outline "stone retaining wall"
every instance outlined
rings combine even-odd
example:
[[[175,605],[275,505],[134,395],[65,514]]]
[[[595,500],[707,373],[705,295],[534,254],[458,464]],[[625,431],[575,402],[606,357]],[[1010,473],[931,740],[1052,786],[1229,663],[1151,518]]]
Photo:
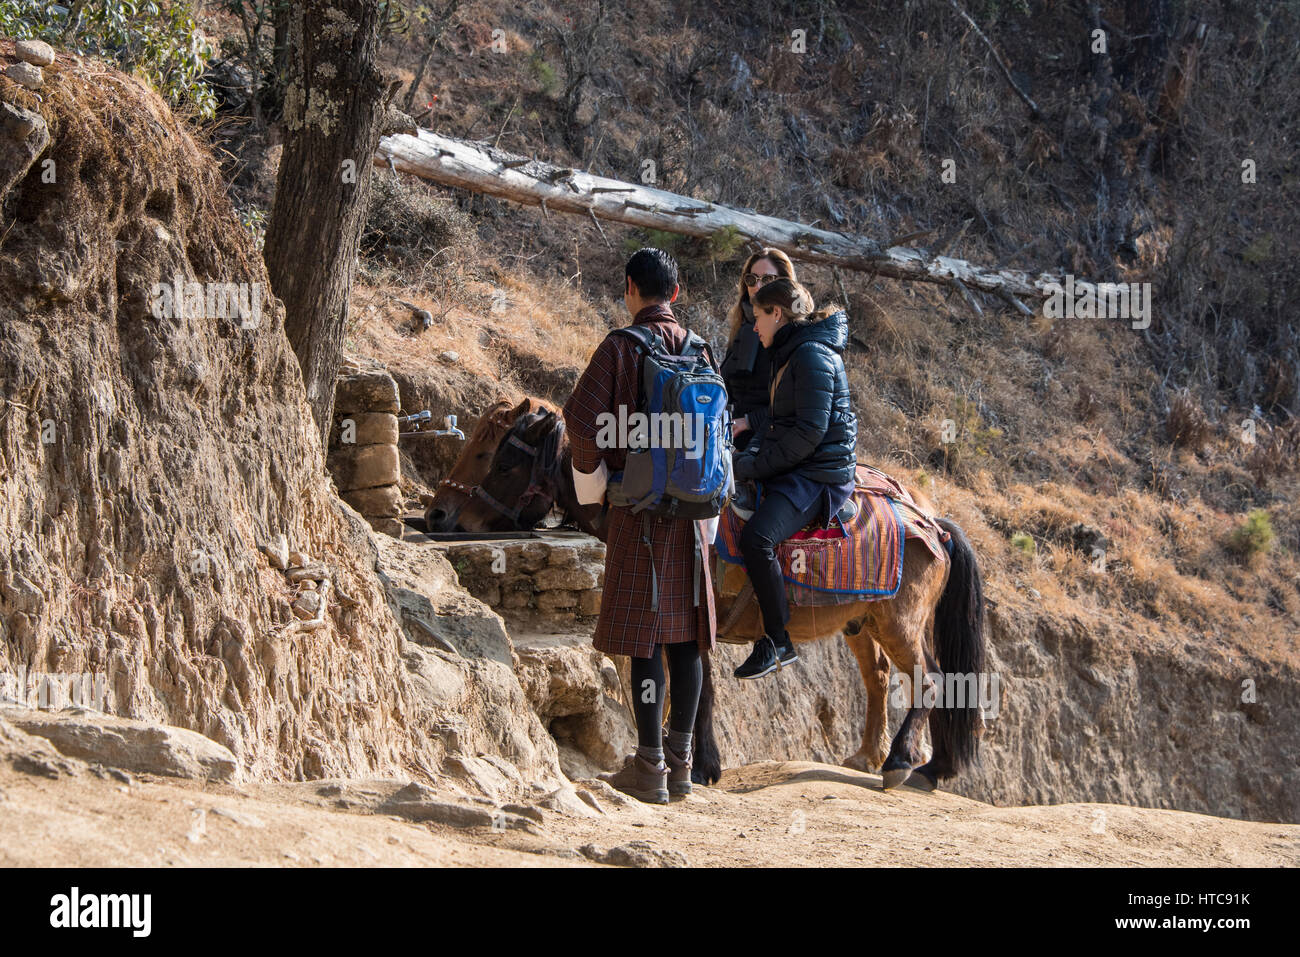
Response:
[[[604,576],[604,544],[592,538],[575,534],[570,538],[555,536],[542,539],[438,543],[459,576],[460,584],[474,596],[503,614],[525,616],[531,612],[565,621],[595,617],[599,612]]]

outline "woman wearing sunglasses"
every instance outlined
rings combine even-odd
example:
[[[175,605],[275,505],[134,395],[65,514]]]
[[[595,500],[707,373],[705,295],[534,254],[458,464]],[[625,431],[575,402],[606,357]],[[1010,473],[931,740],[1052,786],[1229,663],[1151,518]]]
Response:
[[[769,396],[770,362],[755,330],[751,293],[772,281],[783,277],[793,281],[796,277],[792,262],[784,252],[773,248],[762,248],[747,259],[742,270],[738,299],[729,312],[729,345],[720,368],[732,407],[732,436],[736,450],[743,450],[753,438],[762,434],[767,421]]]

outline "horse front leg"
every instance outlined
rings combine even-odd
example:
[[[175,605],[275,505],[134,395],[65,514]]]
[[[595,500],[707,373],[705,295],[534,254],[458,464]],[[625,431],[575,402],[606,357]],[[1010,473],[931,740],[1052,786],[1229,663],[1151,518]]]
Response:
[[[861,746],[857,751],[842,762],[843,766],[862,771],[874,771],[882,766],[889,752],[887,696],[890,664],[885,652],[863,628],[860,622],[850,624],[845,630],[845,640],[855,655],[865,690],[867,701],[865,726]],[[850,633],[856,624],[857,630]]]

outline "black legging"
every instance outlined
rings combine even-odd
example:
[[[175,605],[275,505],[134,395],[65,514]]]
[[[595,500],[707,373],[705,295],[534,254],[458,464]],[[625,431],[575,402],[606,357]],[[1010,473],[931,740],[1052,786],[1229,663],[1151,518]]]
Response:
[[[665,692],[665,679],[661,649],[667,649],[673,703],[669,717],[670,729],[677,732],[692,733],[702,686],[702,663],[697,643],[691,641],[656,646],[650,658],[631,657],[632,704],[638,732],[638,744],[648,748],[662,747],[662,728]]]
[[[764,496],[751,519],[743,527],[740,538],[740,548],[747,573],[752,583],[762,617],[765,633],[779,643],[785,635],[789,616],[787,594],[776,549],[785,540],[819,516],[822,504],[820,495],[804,510],[798,509],[788,497],[777,491]]]

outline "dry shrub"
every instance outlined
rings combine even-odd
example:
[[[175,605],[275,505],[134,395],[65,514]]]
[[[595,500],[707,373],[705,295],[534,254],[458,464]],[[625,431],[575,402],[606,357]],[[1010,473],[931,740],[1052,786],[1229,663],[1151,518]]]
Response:
[[[1166,420],[1166,430],[1169,440],[1175,445],[1195,452],[1200,450],[1208,441],[1212,433],[1212,428],[1199,401],[1193,397],[1188,389],[1182,389],[1174,398],[1170,405]]]
[[[1271,477],[1286,475],[1295,471],[1300,461],[1300,420],[1295,420],[1287,426],[1281,427],[1265,426],[1261,434],[1257,434],[1255,446],[1244,463],[1255,483],[1261,489],[1266,488]]]
[[[395,263],[422,264],[449,250],[456,250],[456,259],[465,258],[464,247],[471,243],[474,236],[472,220],[449,198],[438,196],[431,188],[412,178],[378,172],[373,176],[369,208],[361,245],[362,255]]]
[[[1080,421],[1089,422],[1095,420],[1100,412],[1102,403],[1096,391],[1085,384],[1079,384],[1076,402],[1074,404],[1074,413]]]

